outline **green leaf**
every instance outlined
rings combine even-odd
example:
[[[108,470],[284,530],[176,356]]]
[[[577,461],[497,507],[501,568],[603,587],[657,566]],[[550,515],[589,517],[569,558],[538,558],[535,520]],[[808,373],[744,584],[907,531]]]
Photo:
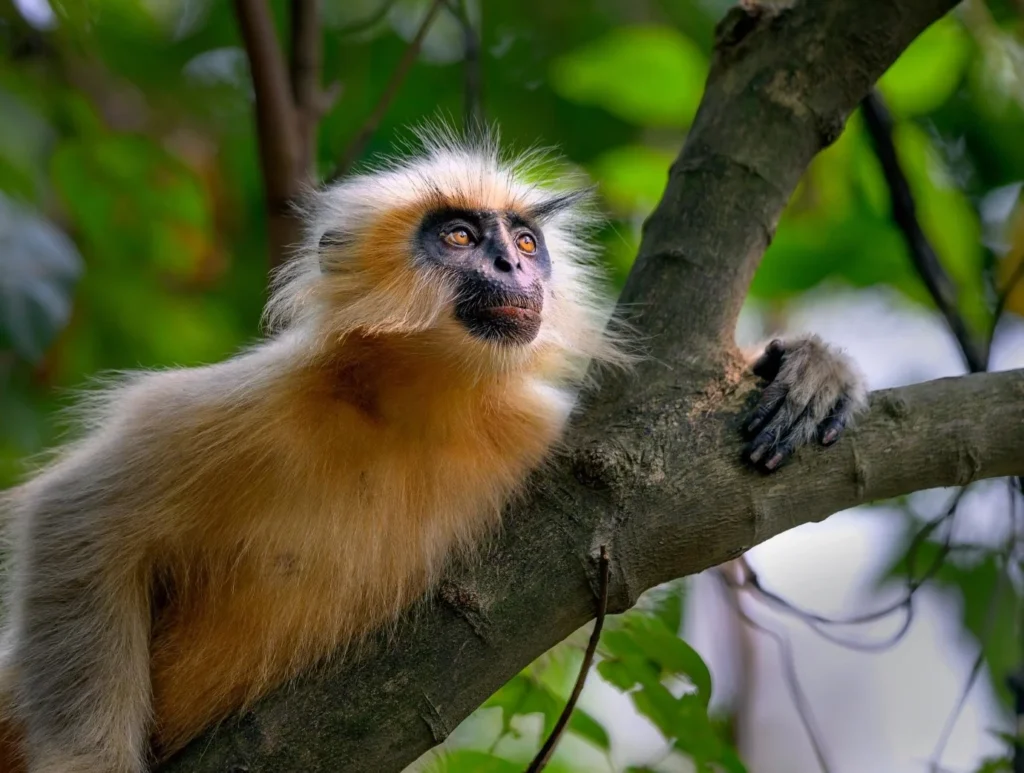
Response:
[[[479,751],[467,749],[459,749],[451,751],[443,750],[423,768],[422,773],[522,773],[523,765],[506,760],[500,757]]]
[[[629,214],[640,211],[648,211],[657,204],[667,184],[669,168],[675,157],[674,153],[638,145],[631,145],[613,149],[604,153],[591,164],[590,172],[599,185],[603,196],[612,207]]]
[[[122,135],[67,142],[57,149],[51,162],[52,179],[90,251],[105,263],[138,272],[140,264],[147,265],[168,276],[186,278],[198,269],[204,256],[212,249],[210,207],[201,183],[194,172],[156,143],[142,137]]]
[[[629,695],[638,712],[650,720],[675,747],[692,759],[698,770],[712,771],[711,764],[730,773],[746,773],[737,754],[722,738],[707,712],[712,689],[710,672],[698,653],[666,626],[661,616],[642,608],[637,608],[611,621],[601,639],[601,650],[605,657],[598,665],[598,671],[606,681]],[[667,677],[685,677],[696,690],[678,696],[662,682]],[[670,614],[668,619],[678,626],[678,619]]]
[[[502,734],[510,731],[512,718],[519,713],[528,693],[532,688],[530,681],[524,674],[520,673],[507,683],[484,703],[482,708],[500,707],[502,711]]]
[[[910,45],[879,81],[879,87],[894,115],[909,116],[927,114],[941,107],[953,94],[963,79],[971,57],[972,45],[969,35],[960,22],[951,15],[940,19],[930,26]]]
[[[685,127],[692,123],[702,94],[708,66],[706,58],[697,45],[678,31],[666,26],[628,26],[613,29],[600,38],[557,59],[551,67],[550,84],[557,93],[574,102],[599,106],[625,120],[639,125]]]
[[[526,692],[520,704],[516,713],[524,716],[536,713],[542,714],[544,721],[542,734],[545,738],[551,733],[565,705],[542,685],[532,680],[528,682],[529,688]]]
[[[609,736],[601,724],[577,705],[574,709],[568,725],[570,731],[584,738],[602,750],[609,751],[611,746]]]
[[[631,693],[632,700],[638,711],[652,721],[659,729],[666,738],[672,739],[677,738],[682,730],[681,723],[683,716],[681,712],[682,704],[664,685],[654,680],[645,680],[640,689]]]
[[[73,243],[58,229],[30,209],[0,194],[0,349],[12,349],[28,361],[35,361],[42,357],[48,345],[69,319],[71,311],[71,295],[82,270],[81,259]]]
[[[975,773],[1012,773],[1013,769],[1013,763],[1011,759],[1006,756],[1001,758],[994,758],[986,759],[979,768],[976,769]]]
[[[659,665],[663,672],[689,677],[705,706],[710,701],[712,686],[710,671],[699,654],[676,634],[668,630],[658,617],[637,616],[628,623],[635,641],[645,656]]]
[[[567,700],[578,678],[584,655],[583,649],[568,641],[555,647],[528,667],[527,674],[560,700]]]
[[[603,660],[598,664],[597,669],[599,673],[607,682],[616,687],[623,692],[630,691],[638,683],[631,669],[621,660],[617,659],[615,660]]]
[[[935,306],[913,265],[903,237],[892,218],[888,189],[880,166],[858,115],[852,120],[839,143],[816,159],[783,219],[752,286],[752,295],[763,298],[783,298],[812,288],[833,277],[860,288],[888,284],[916,302],[931,307]],[[898,124],[894,138],[903,168],[912,189],[920,222],[942,263],[958,287],[961,310],[975,330],[987,330],[990,315],[985,291],[980,221],[970,200],[956,185],[952,175],[927,134],[909,121]],[[835,183],[844,180],[845,194]]]
[[[54,130],[39,112],[19,95],[0,88],[0,115],[4,116],[0,124],[0,190],[30,201],[39,201],[43,186],[46,156],[55,137]]]
[[[941,556],[942,547],[933,541],[924,541],[917,546],[913,567],[915,576],[919,576],[938,561],[942,564],[934,575],[933,581],[940,586],[958,591],[962,599],[962,623],[982,648],[982,653],[992,678],[993,687],[1007,705],[1011,705],[1012,695],[1005,683],[1006,676],[1014,672],[1019,663],[1020,641],[1015,622],[1021,600],[1012,582],[1005,579],[1000,557],[993,553],[974,556],[969,560],[959,555]],[[909,554],[904,553],[883,577],[903,579],[906,575]],[[911,532],[920,525],[912,520],[908,525],[908,535],[904,540],[909,544]]]
[[[669,582],[650,591],[652,613],[660,620],[669,632],[678,635],[681,629],[687,588],[686,577]]]
[[[961,294],[960,305],[968,320],[978,328],[987,330],[989,322],[982,270],[981,228],[976,211],[947,168],[928,135],[913,123],[903,122],[897,125],[894,138],[901,163],[912,189],[920,223]]]
[[[568,693],[563,697],[557,694],[548,683],[532,672],[538,670],[549,671],[550,662],[539,669],[536,662],[516,676],[485,702],[482,708],[500,707],[502,711],[502,735],[512,730],[511,724],[514,717],[540,713],[544,718],[543,737],[550,733],[563,710]],[[568,727],[570,731],[584,738],[606,752],[610,749],[610,740],[605,730],[593,717],[577,706],[572,713]],[[576,672],[578,669],[580,656],[575,660]]]

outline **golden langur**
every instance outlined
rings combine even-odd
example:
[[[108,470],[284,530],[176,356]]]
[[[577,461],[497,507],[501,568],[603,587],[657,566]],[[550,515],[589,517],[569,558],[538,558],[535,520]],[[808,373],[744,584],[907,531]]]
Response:
[[[0,654],[0,766],[29,773],[141,773],[202,731],[333,652],[391,621],[429,588],[455,550],[472,547],[497,524],[504,505],[557,444],[590,362],[625,362],[619,339],[608,326],[614,304],[599,288],[587,237],[587,194],[539,183],[531,156],[505,160],[492,142],[462,143],[435,132],[419,154],[327,187],[309,198],[305,242],[279,278],[266,313],[273,333],[256,346],[216,365],[131,374],[86,401],[83,433],[3,499],[11,551]],[[756,368],[771,381],[752,423],[751,460],[770,470],[796,447],[814,438],[832,443],[863,398],[861,381],[843,356],[812,337],[770,345]]]

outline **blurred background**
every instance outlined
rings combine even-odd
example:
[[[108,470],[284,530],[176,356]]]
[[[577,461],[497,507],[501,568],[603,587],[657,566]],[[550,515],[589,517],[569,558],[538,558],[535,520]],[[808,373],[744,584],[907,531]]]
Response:
[[[609,620],[582,701],[549,771],[980,772],[1013,771],[1013,676],[1024,666],[1018,514],[1024,509],[1013,481],[998,480],[864,507],[791,531],[751,551],[743,562],[650,591],[636,610]],[[248,62],[230,2],[214,0],[0,0],[0,489],[13,484],[64,428],[60,412],[94,376],[115,369],[201,364],[225,357],[257,337],[271,260]],[[792,201],[753,285],[738,336],[744,344],[774,332],[814,330],[851,352],[875,389],[986,368],[1024,367],[1024,219],[1024,1],[968,0],[917,40],[880,82],[898,162],[916,204],[916,215],[952,291],[941,313],[893,215],[893,194],[861,111],[810,168]],[[408,126],[442,113],[458,124],[468,110],[498,124],[513,147],[556,146],[567,164],[594,178],[610,223],[599,234],[612,281],[621,285],[636,252],[641,222],[656,203],[700,101],[716,24],[732,4],[724,0],[325,0],[323,78],[332,95],[314,148],[317,177],[329,177],[343,159],[365,159],[409,140]],[[585,629],[525,670],[409,771],[521,771],[553,725],[572,687],[588,635]],[[272,2],[279,31],[287,30],[288,4]]]

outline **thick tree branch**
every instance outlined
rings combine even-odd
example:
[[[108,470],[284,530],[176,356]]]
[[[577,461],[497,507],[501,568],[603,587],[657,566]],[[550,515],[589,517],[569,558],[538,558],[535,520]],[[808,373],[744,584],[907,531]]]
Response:
[[[482,110],[481,42],[469,14],[467,0],[446,0],[447,7],[459,22],[463,33],[463,45],[464,89],[463,106],[464,128],[468,134],[480,129],[483,117]]]
[[[261,167],[264,179],[271,267],[280,264],[286,256],[288,248],[297,242],[300,231],[298,220],[291,213],[291,203],[303,179],[301,172],[303,153],[296,108],[288,78],[288,71],[267,0],[234,0],[235,11],[250,66],[256,104],[256,120]]]
[[[622,299],[642,309],[636,321],[652,353],[634,376],[608,379],[575,424],[565,455],[531,482],[530,495],[509,509],[505,529],[484,560],[453,570],[436,602],[417,609],[389,641],[369,644],[360,659],[328,667],[271,696],[247,714],[194,743],[167,771],[397,771],[449,734],[466,715],[529,662],[577,629],[594,615],[599,547],[606,544],[613,559],[609,611],[624,610],[649,586],[724,562],[782,531],[857,504],[928,488],[1024,472],[1024,371],[974,375],[877,393],[861,426],[831,450],[804,449],[791,465],[766,478],[740,466],[739,418],[755,388],[733,348],[734,322],[751,278],[792,190],[814,154],[835,137],[874,81],[921,30],[955,4],[949,0],[796,0],[792,9],[778,12],[733,10],[719,29],[719,44],[700,111],[659,206],[646,224],[643,243]]]
[[[300,155],[297,164],[297,173],[313,178],[316,172],[315,168],[318,124],[324,112],[326,97],[321,89],[320,81],[322,68],[323,38],[320,25],[320,0],[292,0],[291,50],[290,55],[290,80],[295,106]]]
[[[578,450],[537,481],[531,497],[508,514],[506,531],[482,561],[453,573],[438,601],[417,611],[390,643],[374,642],[359,661],[330,667],[272,696],[253,711],[192,746],[168,771],[217,772],[239,768],[254,773],[283,771],[397,771],[449,734],[465,716],[523,667],[592,618],[598,589],[597,560],[600,544],[608,544],[613,561],[609,611],[627,609],[643,590],[671,578],[704,570],[798,524],[820,520],[836,510],[921,489],[1024,471],[1024,370],[957,377],[873,394],[872,408],[859,427],[833,449],[803,451],[793,464],[766,478],[737,465],[742,445],[734,417],[745,396],[738,392],[712,413],[691,415],[684,402],[667,407],[661,427],[651,426],[654,444],[607,451],[601,440],[577,438]],[[460,598],[457,607],[443,599]]]
[[[754,273],[774,233],[780,214],[812,157],[839,136],[850,113],[894,59],[929,24],[957,4],[955,0],[833,0],[815,3],[799,0],[792,9],[747,11],[735,6],[718,26],[716,52],[698,115],[681,154],[672,167],[665,195],[645,225],[643,243],[621,300],[659,309],[686,309],[686,314],[650,314],[641,327],[655,338],[652,354],[674,364],[700,350],[731,344],[736,319]]]

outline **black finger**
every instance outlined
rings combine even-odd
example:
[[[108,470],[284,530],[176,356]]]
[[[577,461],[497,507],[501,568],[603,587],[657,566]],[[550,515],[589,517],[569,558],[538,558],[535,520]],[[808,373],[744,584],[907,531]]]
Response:
[[[828,417],[819,425],[818,436],[821,443],[827,446],[836,442],[845,428],[850,416],[850,399],[843,395],[833,408]]]
[[[773,430],[766,429],[757,435],[747,448],[746,455],[750,462],[756,464],[771,450],[775,447],[777,436]]]
[[[797,407],[788,402],[785,406],[753,443],[753,452],[750,459],[755,463],[763,462],[763,467],[769,472],[775,470],[795,452],[796,448],[806,440],[806,431],[811,418],[812,405],[808,404],[797,413]],[[760,442],[763,435],[765,442]]]
[[[788,388],[783,382],[772,382],[764,391],[746,427],[747,434],[751,434],[774,417],[788,395]]]
[[[792,456],[795,450],[795,446],[791,443],[784,441],[776,447],[774,453],[765,461],[764,466],[768,471],[773,471],[779,467],[782,463]]]
[[[775,379],[780,369],[785,351],[785,346],[781,340],[775,339],[769,343],[765,350],[754,364],[753,369],[754,374],[766,380],[771,381]]]
[[[793,415],[792,407],[784,400],[777,412],[754,439],[748,447],[748,458],[755,464],[759,462],[765,457],[770,457],[778,445],[780,439],[786,435],[793,420]]]

